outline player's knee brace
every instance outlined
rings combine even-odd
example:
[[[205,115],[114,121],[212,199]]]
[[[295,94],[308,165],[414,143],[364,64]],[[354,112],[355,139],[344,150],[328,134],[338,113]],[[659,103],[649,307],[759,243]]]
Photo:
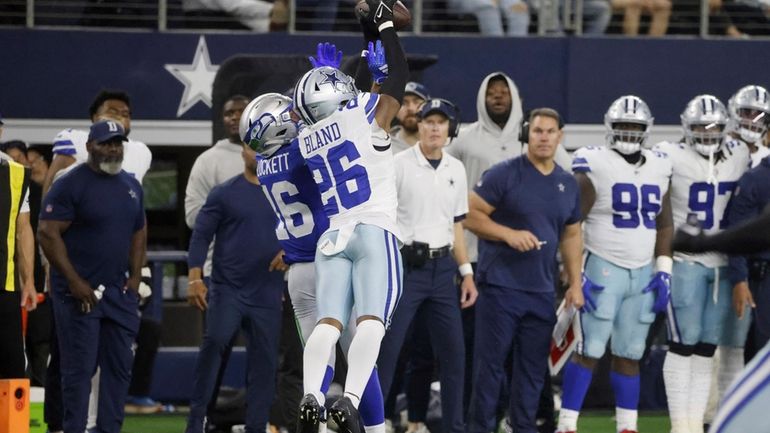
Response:
[[[683,356],[690,356],[695,353],[696,345],[687,345],[679,343],[673,342],[669,342],[669,352],[677,354]]]
[[[699,342],[695,346],[694,354],[699,356],[706,357],[713,357],[715,353],[717,346],[713,344]]]

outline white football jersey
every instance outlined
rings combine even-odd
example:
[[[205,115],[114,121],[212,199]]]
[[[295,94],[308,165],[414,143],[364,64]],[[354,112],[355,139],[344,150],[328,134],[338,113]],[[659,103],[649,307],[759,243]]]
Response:
[[[720,156],[715,155],[713,167],[710,166],[709,159],[696,152],[691,146],[684,143],[660,142],[654,148],[669,155],[673,166],[671,201],[675,229],[685,224],[689,214],[696,214],[705,234],[713,234],[724,229],[726,209],[741,176],[748,170],[750,163],[749,151],[746,145],[738,141],[730,140],[723,145]],[[712,268],[727,265],[726,255],[716,253],[688,254],[676,252],[674,258],[697,262]]]
[[[361,223],[376,225],[401,238],[396,222],[397,206],[397,196],[394,165],[389,136],[376,122],[375,115],[379,94],[361,93],[356,97],[326,118],[301,130],[298,137],[301,154],[305,159],[320,190],[325,212],[330,219],[329,231]]]
[[[66,129],[59,132],[54,139],[53,146],[53,153],[71,156],[75,159],[75,163],[56,174],[56,179],[68,172],[76,166],[87,161],[88,155],[86,144],[88,137],[88,132],[74,129]],[[136,141],[129,139],[124,145],[124,157],[122,165],[123,170],[132,175],[141,183],[145,175],[149,169],[152,161],[152,155],[147,145],[142,142]]]
[[[591,181],[596,193],[595,201],[584,221],[584,246],[586,250],[624,268],[635,269],[646,265],[652,261],[656,239],[656,219],[661,211],[663,198],[668,191],[672,170],[671,161],[664,153],[642,149],[643,161],[639,166],[631,165],[620,155],[607,146],[579,148],[574,154],[573,169],[574,173],[583,172]]]

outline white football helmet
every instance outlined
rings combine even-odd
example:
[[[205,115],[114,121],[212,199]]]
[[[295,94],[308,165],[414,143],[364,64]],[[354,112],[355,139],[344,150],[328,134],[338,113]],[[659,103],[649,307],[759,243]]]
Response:
[[[609,147],[625,155],[633,154],[639,151],[647,138],[654,119],[648,106],[641,98],[631,95],[627,95],[619,98],[612,103],[604,116],[604,122],[607,132],[607,143]],[[641,130],[628,129],[629,124],[641,126]]]
[[[244,110],[240,119],[239,132],[242,141],[264,158],[270,158],[279,148],[288,143],[298,135],[297,125],[291,118],[291,99],[278,93],[268,93],[260,96],[251,101]]]
[[[313,69],[304,74],[295,87],[293,98],[294,108],[302,120],[309,126],[329,116],[343,104],[356,97],[358,91],[352,78],[336,68],[326,66]]]
[[[738,90],[730,99],[728,103],[729,113],[735,130],[745,142],[753,144],[761,140],[767,131],[770,123],[770,96],[765,88],[757,85],[749,85]]]
[[[722,102],[713,95],[699,95],[689,102],[680,117],[686,141],[699,153],[705,156],[717,152],[723,143],[729,118],[727,110]]]

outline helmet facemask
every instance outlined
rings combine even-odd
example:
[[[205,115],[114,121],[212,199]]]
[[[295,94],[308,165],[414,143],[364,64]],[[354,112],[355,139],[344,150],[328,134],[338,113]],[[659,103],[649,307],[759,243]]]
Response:
[[[737,132],[744,141],[752,144],[762,140],[767,131],[770,120],[770,116],[768,113],[758,110],[750,108],[739,108],[737,111]]]
[[[263,158],[269,158],[279,149],[297,136],[297,126],[291,118],[291,99],[280,94],[270,93],[261,96],[250,102],[244,111],[239,128],[242,141]]]
[[[712,153],[716,153],[719,149],[725,136],[725,130],[726,124],[713,122],[709,124],[693,124],[687,129],[685,129],[685,136],[688,143],[699,153],[704,156],[708,156]]]
[[[606,138],[608,147],[613,149],[624,155],[631,155],[640,151],[649,134],[654,119],[648,105],[639,97],[632,95],[624,95],[612,102],[604,117],[604,123],[607,131]]]
[[[647,126],[639,123],[625,122],[617,122],[612,124],[612,128],[608,134],[608,139],[609,147],[625,155],[630,155],[640,151],[648,135]]]

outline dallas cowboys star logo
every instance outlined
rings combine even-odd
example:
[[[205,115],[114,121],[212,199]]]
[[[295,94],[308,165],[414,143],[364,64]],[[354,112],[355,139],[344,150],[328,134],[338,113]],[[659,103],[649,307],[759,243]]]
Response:
[[[565,187],[563,183],[559,183],[558,186],[558,188],[560,192],[564,192],[565,191]]]
[[[199,102],[211,107],[212,103],[212,91],[214,79],[219,66],[212,64],[206,42],[204,37],[200,35],[192,64],[168,64],[164,65],[165,69],[184,85],[184,91],[177,112],[177,117],[181,117],[186,112]]]
[[[341,81],[337,76],[335,71],[334,71],[330,73],[322,72],[322,73],[326,78],[325,80],[321,82],[321,84],[330,83],[336,88],[337,87],[337,83]]]
[[[451,177],[449,180],[449,184],[452,188],[454,185],[454,181]]]

